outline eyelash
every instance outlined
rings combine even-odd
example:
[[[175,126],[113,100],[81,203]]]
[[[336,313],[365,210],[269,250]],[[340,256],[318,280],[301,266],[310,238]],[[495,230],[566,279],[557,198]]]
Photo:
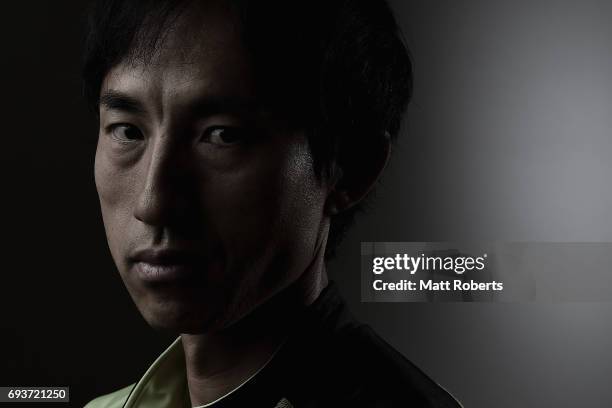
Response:
[[[202,141],[220,146],[226,147],[238,144],[247,140],[248,140],[248,133],[246,129],[238,127],[230,126],[211,126],[205,130],[201,138]],[[217,143],[210,140],[213,138],[216,131],[224,131],[230,135],[228,136],[237,136],[237,141],[228,142],[222,141],[222,143]],[[217,136],[222,139],[224,136]]]
[[[120,143],[127,144],[133,143],[135,141],[144,139],[142,132],[139,128],[133,125],[126,123],[117,123],[108,126],[107,131],[111,136],[115,140]],[[131,139],[127,137],[121,137],[117,136],[115,132],[121,128],[136,130],[138,133],[138,138],[133,138]]]
[[[250,140],[253,135],[247,129],[235,126],[212,126],[205,129],[200,139],[204,143],[208,143],[222,147],[229,147]],[[115,140],[119,143],[126,144],[130,144],[142,140],[145,138],[142,131],[136,126],[126,123],[115,123],[106,127],[106,132]],[[236,136],[235,140],[229,142],[223,141],[223,135],[217,136],[222,139],[220,142],[211,140],[215,135],[215,131],[225,131],[225,133],[229,133],[229,136]],[[130,137],[118,136],[116,131],[124,127],[124,133],[129,130],[135,130],[137,135]]]

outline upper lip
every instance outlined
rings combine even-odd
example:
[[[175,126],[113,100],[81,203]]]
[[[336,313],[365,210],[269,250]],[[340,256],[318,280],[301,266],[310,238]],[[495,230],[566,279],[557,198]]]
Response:
[[[130,257],[131,262],[142,262],[157,265],[193,264],[202,262],[203,258],[202,256],[193,251],[177,248],[145,248],[147,249],[136,250]]]

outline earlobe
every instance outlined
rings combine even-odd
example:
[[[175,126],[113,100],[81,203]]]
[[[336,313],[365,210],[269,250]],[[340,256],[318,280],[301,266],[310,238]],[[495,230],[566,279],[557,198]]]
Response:
[[[345,208],[348,198],[345,191],[341,190],[342,181],[344,173],[342,169],[335,161],[332,165],[332,169],[329,181],[331,188],[330,193],[329,193],[325,204],[324,211],[326,215],[331,216],[338,214]]]
[[[389,160],[391,152],[391,138],[388,132],[385,132],[384,137],[380,138],[378,143],[370,149],[364,152],[358,159],[344,164],[343,168],[337,167],[333,178],[332,189],[327,198],[325,209],[327,215],[332,216],[346,210],[362,201],[373,188],[384,170]]]
[[[336,215],[341,212],[345,210],[351,206],[351,199],[345,191],[338,191],[334,190],[329,196],[325,208],[325,214],[331,216]]]

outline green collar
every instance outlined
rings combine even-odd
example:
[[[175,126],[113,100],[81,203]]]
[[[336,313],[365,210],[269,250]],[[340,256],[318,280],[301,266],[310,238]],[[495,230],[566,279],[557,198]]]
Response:
[[[187,384],[184,354],[180,335],[154,362],[148,369],[140,380],[136,383],[123,407],[128,408],[144,407],[151,408],[174,407],[180,408],[181,407],[190,408],[191,406]]]

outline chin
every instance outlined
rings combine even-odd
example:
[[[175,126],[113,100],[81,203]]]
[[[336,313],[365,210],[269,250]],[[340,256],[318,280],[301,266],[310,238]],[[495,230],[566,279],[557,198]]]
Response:
[[[188,334],[201,334],[221,329],[223,317],[216,313],[214,314],[203,312],[208,309],[210,312],[212,308],[206,308],[201,305],[181,304],[173,304],[168,302],[166,303],[153,305],[146,307],[140,308],[141,313],[148,324],[155,330],[164,331],[179,334],[183,333]]]

